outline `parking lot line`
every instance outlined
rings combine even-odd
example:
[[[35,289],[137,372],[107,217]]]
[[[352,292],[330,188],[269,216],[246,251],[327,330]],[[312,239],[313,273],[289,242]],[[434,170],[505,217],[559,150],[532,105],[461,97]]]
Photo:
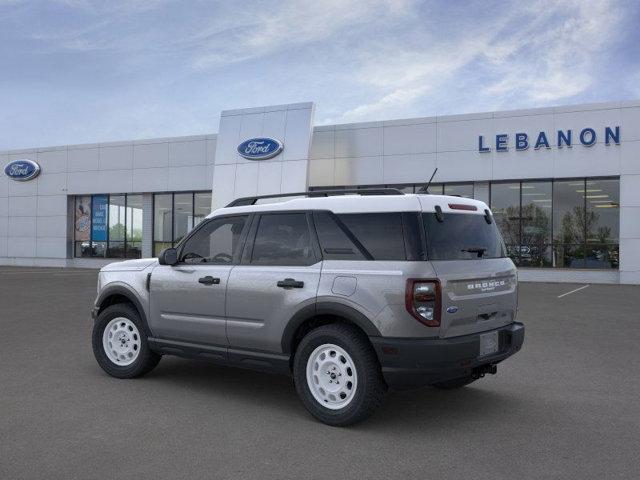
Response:
[[[558,296],[557,298],[561,298],[568,295],[575,293],[586,288],[590,286],[589,284],[583,286],[565,293]]]

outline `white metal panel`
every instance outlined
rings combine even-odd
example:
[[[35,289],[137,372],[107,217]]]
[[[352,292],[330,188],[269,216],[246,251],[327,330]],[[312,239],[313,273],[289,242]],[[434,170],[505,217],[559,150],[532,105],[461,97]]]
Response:
[[[61,173],[43,173],[36,178],[38,196],[39,195],[48,195],[65,194],[67,191],[67,172]]]
[[[369,157],[382,155],[383,151],[383,134],[381,126],[373,128],[355,128],[339,130],[335,131],[335,154],[337,158],[344,157]]]
[[[640,174],[640,141],[623,141],[619,147],[620,149],[620,174]],[[622,131],[620,135],[624,135]]]
[[[67,245],[66,238],[62,237],[39,237],[36,241],[36,257],[53,258],[66,258],[67,254]]]
[[[39,151],[36,156],[36,160],[40,165],[43,173],[50,173],[67,172],[67,150],[65,146],[62,149]]]
[[[7,257],[25,257],[32,258],[36,256],[36,239],[34,235],[30,235],[22,237],[8,237],[7,242]]]
[[[169,142],[157,142],[159,143],[137,144],[133,146],[133,168],[138,169],[160,167],[167,167],[169,164]]]
[[[387,126],[383,127],[383,135],[384,155],[430,153],[436,151],[437,139],[437,128],[435,123],[418,124],[397,126]]]
[[[195,166],[169,167],[168,176],[168,190],[174,191],[189,190],[207,190],[211,188],[211,184],[207,182],[207,165],[197,165]]]
[[[319,159],[333,159],[335,153],[334,149],[335,145],[335,132],[332,130],[319,131],[316,129],[313,133],[311,144],[310,155],[310,160]]]
[[[134,169],[132,173],[132,192],[158,192],[167,191],[169,188],[169,169],[165,167],[160,167],[158,168],[144,168]]]
[[[183,166],[206,165],[206,140],[202,139],[203,140],[197,140],[185,142],[169,142],[169,166]]]
[[[36,235],[38,237],[58,237],[67,238],[67,215],[53,215],[51,216],[43,216],[37,217],[37,221],[36,226],[37,230]]]
[[[435,170],[437,162],[435,153],[429,153],[425,154],[393,155],[385,155],[383,158],[383,182],[386,184],[403,183],[414,183],[427,182]]]
[[[8,216],[8,237],[22,237],[36,238],[36,216]]]
[[[70,148],[68,151],[68,171],[72,172],[77,171],[99,170],[99,166],[100,148]]]
[[[17,197],[13,196],[8,198],[8,209],[7,216],[35,216],[37,207],[37,196],[25,197]]]
[[[37,206],[36,213],[38,216],[63,215],[67,212],[67,195],[38,195],[37,200]]]
[[[99,166],[100,170],[120,170],[133,168],[133,143],[128,144],[111,146],[101,146],[100,151]]]

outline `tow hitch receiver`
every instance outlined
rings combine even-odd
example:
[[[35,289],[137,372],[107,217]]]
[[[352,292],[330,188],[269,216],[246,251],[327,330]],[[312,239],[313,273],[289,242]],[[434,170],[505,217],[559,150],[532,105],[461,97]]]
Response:
[[[472,375],[475,379],[483,378],[487,373],[493,375],[497,373],[497,365],[493,364],[487,364],[474,368]]]

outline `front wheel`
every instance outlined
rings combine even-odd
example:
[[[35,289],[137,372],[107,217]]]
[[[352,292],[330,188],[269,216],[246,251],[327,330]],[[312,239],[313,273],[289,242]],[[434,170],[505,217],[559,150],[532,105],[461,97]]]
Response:
[[[331,324],[314,329],[305,336],[298,347],[294,360],[294,379],[297,392],[307,410],[316,418],[326,424],[334,426],[347,426],[363,420],[372,415],[382,402],[386,388],[376,355],[364,334],[355,327],[341,324]]]
[[[147,341],[142,322],[136,309],[127,304],[115,304],[104,309],[99,315],[94,324],[92,335],[92,345],[95,358],[102,369],[110,375],[119,378],[134,378],[145,374],[152,370],[161,359],[160,355],[150,350]]]

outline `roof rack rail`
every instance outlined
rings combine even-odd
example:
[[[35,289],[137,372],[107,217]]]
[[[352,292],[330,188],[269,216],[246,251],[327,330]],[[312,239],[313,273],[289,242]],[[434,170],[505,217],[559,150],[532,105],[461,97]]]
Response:
[[[372,195],[404,195],[403,191],[393,188],[378,188],[374,189],[350,189],[320,190],[292,193],[286,193],[263,195],[238,198],[229,203],[225,208],[231,207],[255,205],[257,201],[263,199],[287,197],[325,197],[349,194]]]

